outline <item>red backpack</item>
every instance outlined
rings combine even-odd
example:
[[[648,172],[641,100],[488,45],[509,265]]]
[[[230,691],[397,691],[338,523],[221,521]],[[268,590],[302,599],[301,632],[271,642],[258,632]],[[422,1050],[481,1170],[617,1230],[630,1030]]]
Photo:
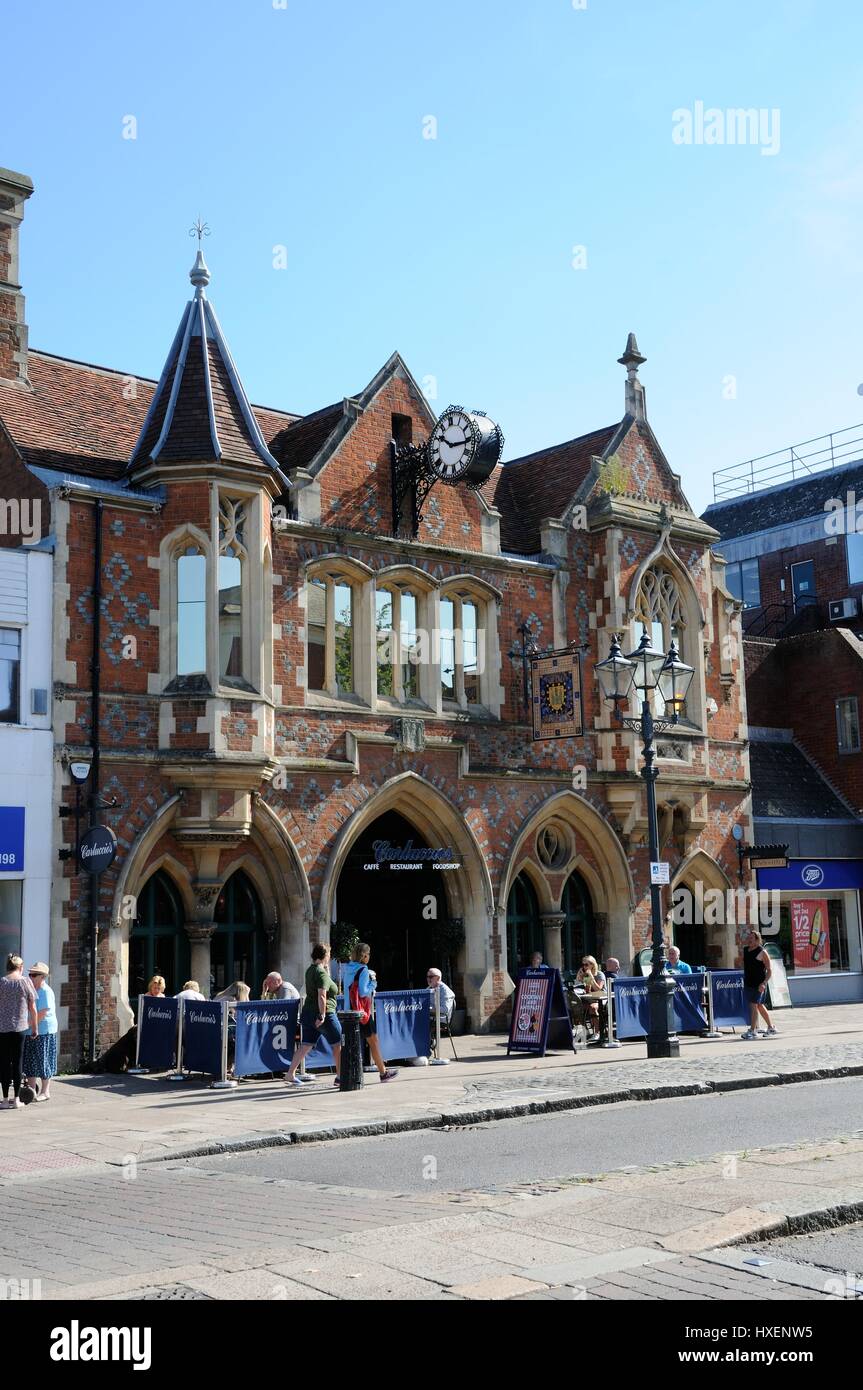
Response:
[[[370,996],[362,996],[359,992],[359,981],[364,967],[360,967],[349,987],[349,1003],[351,1010],[359,1012],[361,1025],[370,1022],[372,1001]]]

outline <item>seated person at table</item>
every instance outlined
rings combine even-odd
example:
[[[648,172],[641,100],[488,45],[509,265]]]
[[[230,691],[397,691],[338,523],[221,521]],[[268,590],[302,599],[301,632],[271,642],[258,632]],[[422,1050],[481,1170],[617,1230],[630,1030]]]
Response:
[[[299,992],[293,984],[284,980],[281,974],[276,971],[271,971],[263,981],[261,997],[264,1001],[281,1000],[290,1000],[299,999]]]
[[[606,959],[604,970],[606,977],[615,978],[620,972],[620,960],[614,957],[610,957]]]
[[[693,974],[691,968],[688,964],[681,960],[679,948],[673,945],[667,947],[668,965],[668,969],[670,973],[677,974]]]
[[[441,1019],[449,1022],[453,1012],[455,1001],[454,993],[442,980],[442,972],[437,968],[431,967],[427,973],[427,981],[430,991],[438,990],[438,995]],[[432,1022],[435,1017],[432,1013]]]
[[[576,976],[576,988],[581,987],[585,993],[576,996],[576,1002],[580,1007],[581,1017],[575,1021],[583,1023],[595,1037],[599,1031],[599,1002],[589,1000],[590,995],[604,992],[606,979],[594,957],[586,955],[582,959],[582,964]]]

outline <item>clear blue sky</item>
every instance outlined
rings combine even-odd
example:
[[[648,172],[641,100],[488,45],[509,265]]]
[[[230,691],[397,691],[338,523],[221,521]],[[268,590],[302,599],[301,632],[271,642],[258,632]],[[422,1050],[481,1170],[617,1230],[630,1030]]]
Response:
[[[57,0],[5,9],[1,164],[31,174],[36,185],[22,232],[22,272],[33,346],[142,374],[158,375],[185,301],[194,246],[186,232],[199,210],[213,230],[205,245],[213,299],[252,400],[305,413],[362,388],[395,347],[418,378],[436,376],[440,409],[451,400],[484,409],[503,425],[509,458],[611,423],[622,415],[624,373],[616,363],[630,329],[638,334],[651,421],[696,510],[708,504],[713,469],[863,419],[863,336],[860,331],[863,185],[863,6],[852,0],[589,0],[582,11],[566,0],[288,0],[283,10],[268,0]],[[674,144],[672,112],[704,106],[780,109],[780,153],[765,157],[758,147]],[[587,247],[587,269],[572,269],[572,247]],[[287,246],[287,270],[274,270],[272,247]],[[121,138],[127,115],[137,119],[137,140]],[[423,117],[438,122],[437,140],[423,139]],[[736,377],[736,399],[722,398],[726,377]]]

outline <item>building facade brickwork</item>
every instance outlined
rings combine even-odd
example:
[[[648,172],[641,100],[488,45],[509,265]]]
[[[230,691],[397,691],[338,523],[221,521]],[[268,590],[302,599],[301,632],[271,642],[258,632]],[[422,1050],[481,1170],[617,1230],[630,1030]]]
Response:
[[[736,884],[735,825],[751,833],[740,605],[727,589],[712,529],[695,516],[644,415],[640,386],[631,370],[623,419],[603,432],[497,468],[479,491],[439,483],[428,493],[418,534],[392,524],[391,439],[408,427],[414,444],[427,439],[435,418],[405,364],[395,354],[363,393],[312,417],[250,407],[224,343],[207,318],[205,268],[199,255],[191,300],[159,384],[30,352],[28,382],[0,379],[0,480],[6,496],[37,495],[54,552],[54,722],[56,803],[72,806],[69,761],[92,754],[95,590],[100,585],[100,794],[117,805],[100,813],[119,838],[117,860],[95,883],[98,895],[97,1018],[100,1048],[131,1024],[130,1002],[156,964],[216,988],[245,968],[300,981],[312,942],[329,938],[334,922],[362,918],[394,986],[424,981],[429,909],[463,929],[451,966],[455,989],[476,1029],[503,1027],[524,942],[538,940],[552,964],[587,949],[629,963],[651,936],[646,804],[639,745],[600,703],[592,668],[618,632],[632,646],[645,615],[662,641],[674,636],[695,673],[683,723],[659,738],[660,837],[673,879],[724,888]],[[90,879],[58,862],[53,897],[51,962],[61,1011],[63,1057],[75,1061],[84,1045],[90,962]],[[543,651],[583,648],[583,738],[534,741],[524,702],[520,646],[524,633]],[[357,864],[357,852],[379,825],[406,827],[415,844],[451,849],[459,869],[434,875],[434,891],[415,900]],[[703,964],[734,965],[741,947],[734,926],[702,929]],[[381,659],[382,611],[397,596],[402,606],[396,658]],[[429,638],[412,676],[402,655],[420,634]],[[73,844],[72,819],[55,820],[57,848]],[[67,423],[45,438],[52,399]],[[200,636],[198,666],[188,664],[192,631]],[[98,527],[102,528],[100,575],[93,573]]]

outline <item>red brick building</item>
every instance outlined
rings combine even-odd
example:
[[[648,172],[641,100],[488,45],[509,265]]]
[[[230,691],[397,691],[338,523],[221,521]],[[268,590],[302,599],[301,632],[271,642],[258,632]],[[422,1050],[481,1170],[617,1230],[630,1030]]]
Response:
[[[739,609],[711,547],[716,533],[694,514],[646,419],[635,339],[627,345],[625,411],[619,422],[498,467],[479,490],[437,484],[425,499],[417,535],[407,521],[393,527],[391,441],[427,440],[435,416],[397,353],[362,391],[306,416],[250,405],[207,294],[208,272],[199,254],[187,303],[158,383],[29,349],[16,269],[18,226],[29,188],[0,172],[0,223],[8,250],[0,312],[0,493],[36,500],[54,548],[54,715],[57,803],[72,804],[68,763],[99,745],[99,791],[119,804],[102,815],[118,836],[119,855],[99,881],[97,1015],[101,1044],[131,1021],[129,1002],[157,966],[173,992],[189,973],[207,991],[245,973],[255,995],[269,966],[298,981],[312,942],[348,920],[372,943],[382,985],[423,984],[428,963],[451,954],[454,989],[477,1030],[503,1025],[515,971],[534,948],[567,967],[585,950],[629,962],[650,937],[646,806],[639,748],[599,702],[592,669],[618,631],[631,643],[646,621],[696,669],[683,722],[659,742],[661,834],[673,881],[724,887],[737,881],[732,827],[750,825]],[[55,877],[51,959],[67,1058],[80,1051],[88,999],[89,881],[66,860]],[[520,629],[543,650],[584,643],[584,738],[533,741],[524,703]],[[397,874],[368,869],[375,841],[451,852],[457,868]],[[733,964],[739,952],[734,927],[701,927],[682,944],[694,962]],[[94,594],[100,590],[99,699],[93,720]],[[56,820],[57,846],[71,843],[71,819]]]

